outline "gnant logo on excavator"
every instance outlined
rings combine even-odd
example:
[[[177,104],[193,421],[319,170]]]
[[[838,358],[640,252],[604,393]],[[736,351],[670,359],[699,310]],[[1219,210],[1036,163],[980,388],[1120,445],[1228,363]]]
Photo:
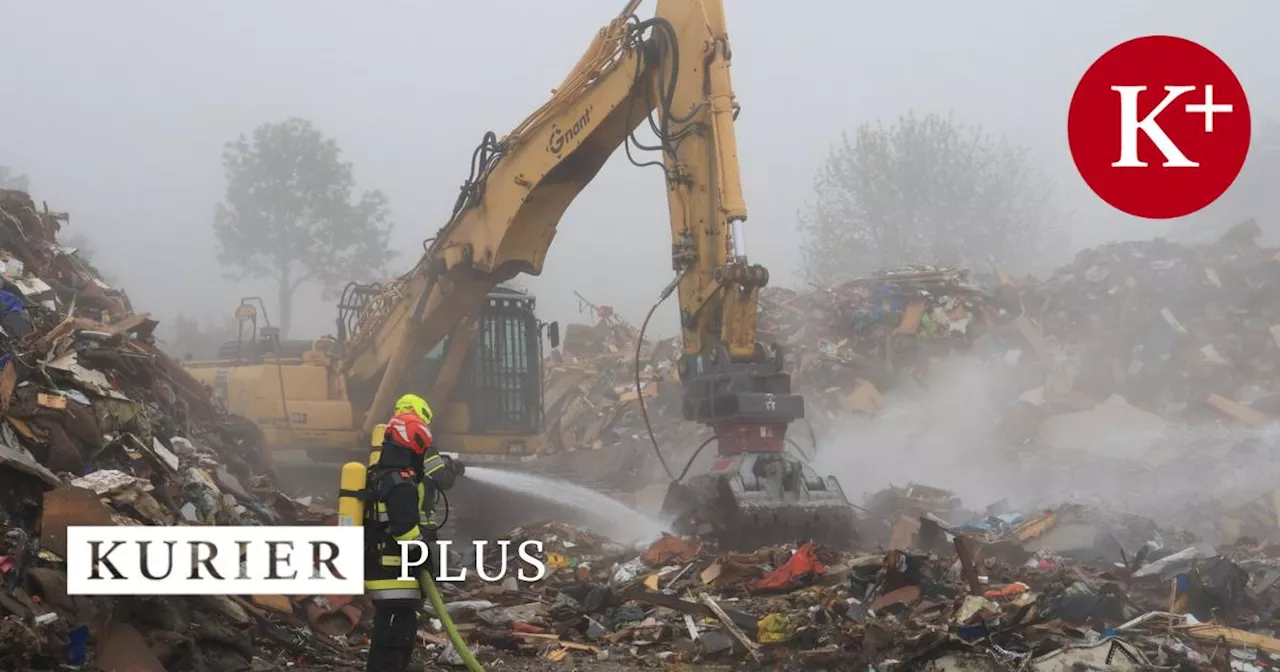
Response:
[[[590,122],[593,106],[588,106],[580,117],[568,129],[564,130],[553,124],[549,138],[547,148],[550,153],[559,155],[567,144],[584,131]]]

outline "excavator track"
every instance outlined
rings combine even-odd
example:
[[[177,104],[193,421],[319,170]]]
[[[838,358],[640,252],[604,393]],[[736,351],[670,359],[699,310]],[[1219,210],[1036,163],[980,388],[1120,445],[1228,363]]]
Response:
[[[751,551],[764,546],[814,541],[831,548],[844,549],[851,547],[857,538],[855,513],[835,477],[820,478],[809,466],[792,456],[781,454],[747,454],[717,459],[709,472],[670,486],[663,504],[663,519],[673,519],[675,531],[711,539],[726,550]]]

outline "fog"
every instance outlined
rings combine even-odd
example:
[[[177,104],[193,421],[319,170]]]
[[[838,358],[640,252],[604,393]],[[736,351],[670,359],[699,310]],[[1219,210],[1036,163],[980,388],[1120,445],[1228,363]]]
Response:
[[[202,3],[2,0],[5,95],[0,105],[0,162],[31,177],[35,199],[72,213],[71,228],[92,240],[101,266],[126,287],[136,307],[167,320],[180,311],[203,318],[228,314],[242,295],[275,296],[271,282],[228,282],[216,260],[210,222],[224,186],[219,156],[224,143],[262,123],[301,115],[338,141],[363,187],[383,189],[390,197],[402,271],[445,219],[466,173],[473,147],[488,129],[503,134],[546,100],[596,33],[624,3],[577,0],[552,2],[234,2]],[[895,3],[727,1],[736,92],[743,109],[738,124],[740,158],[749,210],[748,245],[754,259],[770,266],[777,283],[792,284],[800,267],[795,216],[831,143],[864,121],[891,120],[907,111],[948,113],[1028,147],[1058,181],[1060,198],[1075,214],[1070,235],[1075,246],[1162,234],[1168,225],[1119,217],[1089,192],[1071,165],[1065,138],[1066,109],[1076,81],[1094,58],[1121,41],[1144,34],[1167,33],[1198,40],[1231,64],[1250,97],[1255,117],[1276,111],[1280,84],[1268,71],[1280,58],[1273,30],[1280,8],[1273,3],[1134,0],[1126,3]],[[671,274],[665,195],[659,171],[635,169],[619,153],[566,214],[542,276],[525,284],[538,294],[543,319],[581,320],[573,289],[637,322]],[[298,296],[294,333],[304,337],[330,331],[335,310],[311,287]],[[674,333],[675,305],[660,310],[652,330]]]

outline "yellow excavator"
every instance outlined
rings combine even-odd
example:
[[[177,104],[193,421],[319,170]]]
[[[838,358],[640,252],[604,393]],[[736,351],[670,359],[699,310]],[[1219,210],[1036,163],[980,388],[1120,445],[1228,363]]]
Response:
[[[729,548],[809,538],[840,546],[854,538],[854,510],[834,477],[822,477],[787,448],[789,423],[804,416],[804,398],[793,392],[780,348],[756,342],[757,295],[770,278],[764,266],[748,262],[745,228],[747,214],[740,179],[734,126],[738,111],[729,74],[731,56],[722,0],[658,0],[654,17],[642,20],[635,13],[641,0],[630,0],[622,12],[598,32],[584,55],[548,101],[502,139],[488,132],[472,156],[471,169],[448,222],[424,246],[424,254],[411,270],[388,283],[349,286],[340,301],[338,336],[288,345],[270,337],[217,362],[188,363],[189,370],[220,394],[231,411],[247,415],[261,427],[269,447],[306,449],[314,460],[332,464],[335,484],[340,463],[365,460],[372,435],[403,392],[423,393],[436,410],[435,432],[442,450],[459,454],[465,463],[535,460],[542,420],[541,344],[544,329],[554,349],[559,330],[536,319],[533,297],[503,287],[520,273],[539,275],[563,213],[621,145],[632,163],[664,171],[669,209],[673,274],[643,323],[641,339],[654,309],[673,293],[678,296],[683,349],[677,368],[683,392],[683,418],[711,427],[718,452],[708,472],[672,480],[662,509],[677,530],[713,537]],[[644,122],[656,133],[657,144],[645,147],[633,135]],[[662,159],[639,163],[632,148],[658,153]],[[256,309],[241,306],[241,320],[255,319]]]

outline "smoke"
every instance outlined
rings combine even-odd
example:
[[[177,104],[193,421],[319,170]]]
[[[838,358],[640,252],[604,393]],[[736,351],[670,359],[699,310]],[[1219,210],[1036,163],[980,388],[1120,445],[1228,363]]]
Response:
[[[818,436],[818,454],[814,464],[820,473],[835,475],[852,502],[892,484],[901,486],[913,482],[948,489],[956,493],[969,506],[985,506],[1017,490],[1017,473],[998,428],[1003,412],[1000,382],[1002,378],[992,365],[973,358],[957,357],[942,361],[929,373],[927,389],[913,385],[884,394],[884,409],[878,417],[852,416],[837,420]]]
[[[1270,502],[1271,493],[1280,487],[1280,427],[1243,427],[1230,422],[1190,425],[1162,418],[1130,406],[1115,396],[1081,412],[1061,412],[1040,423],[1039,439],[1019,440],[1002,431],[1001,422],[1019,402],[1020,391],[1011,369],[1000,360],[982,361],[972,357],[954,357],[934,363],[927,386],[904,386],[884,395],[884,410],[877,417],[855,416],[839,419],[820,434],[815,469],[836,476],[852,502],[892,485],[903,486],[911,482],[947,489],[959,496],[967,509],[978,511],[1002,499],[1025,514],[1070,501],[1092,502],[1108,508],[1146,516],[1162,525],[1186,529],[1209,541],[1222,541],[1240,517],[1239,508],[1265,500],[1268,516],[1280,515],[1280,499]]]

